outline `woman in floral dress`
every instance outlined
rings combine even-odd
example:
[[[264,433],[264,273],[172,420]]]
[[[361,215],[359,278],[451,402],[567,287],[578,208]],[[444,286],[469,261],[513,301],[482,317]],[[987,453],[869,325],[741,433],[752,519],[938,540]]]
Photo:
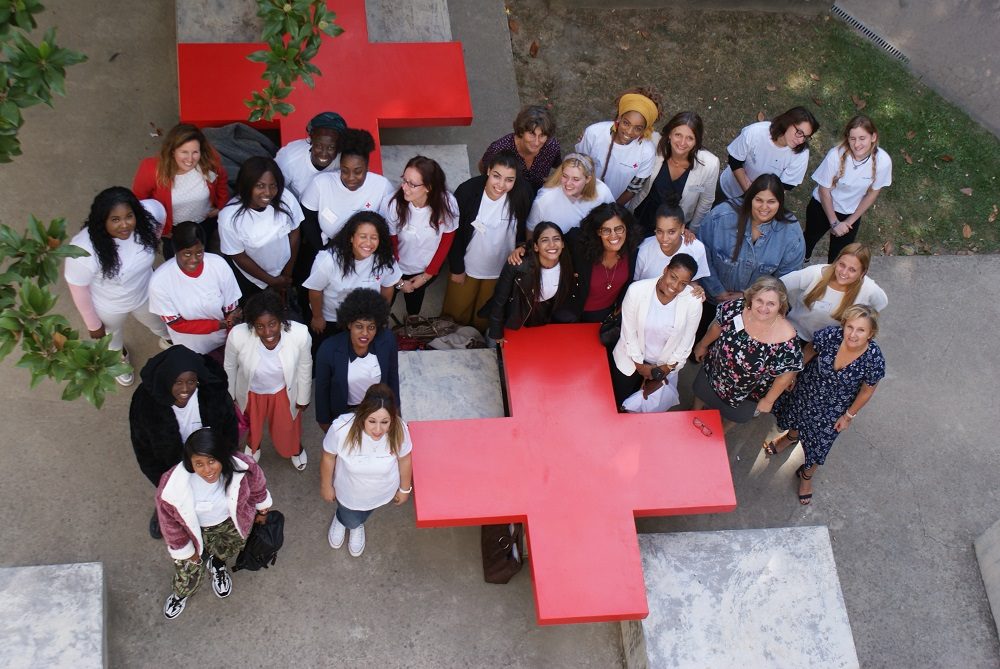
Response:
[[[783,395],[776,401],[773,412],[780,428],[786,431],[763,446],[765,451],[771,456],[801,442],[806,460],[796,473],[799,479],[798,497],[801,504],[810,504],[812,496],[812,478],[818,466],[823,464],[837,436],[848,428],[875,392],[877,384],[885,376],[885,359],[874,337],[878,331],[878,313],[868,305],[856,304],[846,310],[839,326],[830,326],[816,332],[812,342],[806,345],[804,355],[807,364],[792,391]]]

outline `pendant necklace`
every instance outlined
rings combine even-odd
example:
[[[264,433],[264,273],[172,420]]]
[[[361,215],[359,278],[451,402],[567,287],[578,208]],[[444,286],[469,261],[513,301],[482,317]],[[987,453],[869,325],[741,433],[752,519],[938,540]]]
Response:
[[[616,275],[619,262],[616,261],[616,263],[613,267],[610,273],[606,267],[604,267],[605,272],[606,276],[606,290],[610,291],[612,289],[614,280]]]

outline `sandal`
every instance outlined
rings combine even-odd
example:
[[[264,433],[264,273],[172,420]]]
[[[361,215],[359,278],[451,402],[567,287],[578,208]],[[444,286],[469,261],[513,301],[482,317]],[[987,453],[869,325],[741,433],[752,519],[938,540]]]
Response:
[[[805,473],[805,465],[803,464],[795,471],[796,475],[800,480],[805,481],[811,480],[812,476]],[[807,494],[798,494],[798,498],[801,505],[808,505],[811,503],[812,493]]]
[[[774,456],[782,452],[788,448],[798,446],[799,440],[792,441],[788,436],[790,431],[786,431],[771,440],[763,442],[762,449],[768,457]],[[778,444],[783,440],[787,440],[788,443],[784,446],[778,449]]]

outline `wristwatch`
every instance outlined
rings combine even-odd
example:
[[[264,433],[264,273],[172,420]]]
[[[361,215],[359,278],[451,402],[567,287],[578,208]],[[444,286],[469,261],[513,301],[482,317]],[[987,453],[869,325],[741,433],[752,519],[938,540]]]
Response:
[[[666,376],[666,374],[661,367],[657,366],[651,367],[650,375],[652,379],[656,381],[662,381]]]

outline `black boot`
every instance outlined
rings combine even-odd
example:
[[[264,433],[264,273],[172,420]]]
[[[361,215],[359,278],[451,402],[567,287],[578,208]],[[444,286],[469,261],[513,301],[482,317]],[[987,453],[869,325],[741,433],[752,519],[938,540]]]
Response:
[[[151,538],[159,540],[162,539],[162,535],[160,529],[157,513],[155,507],[149,522],[149,528],[148,528]]]

